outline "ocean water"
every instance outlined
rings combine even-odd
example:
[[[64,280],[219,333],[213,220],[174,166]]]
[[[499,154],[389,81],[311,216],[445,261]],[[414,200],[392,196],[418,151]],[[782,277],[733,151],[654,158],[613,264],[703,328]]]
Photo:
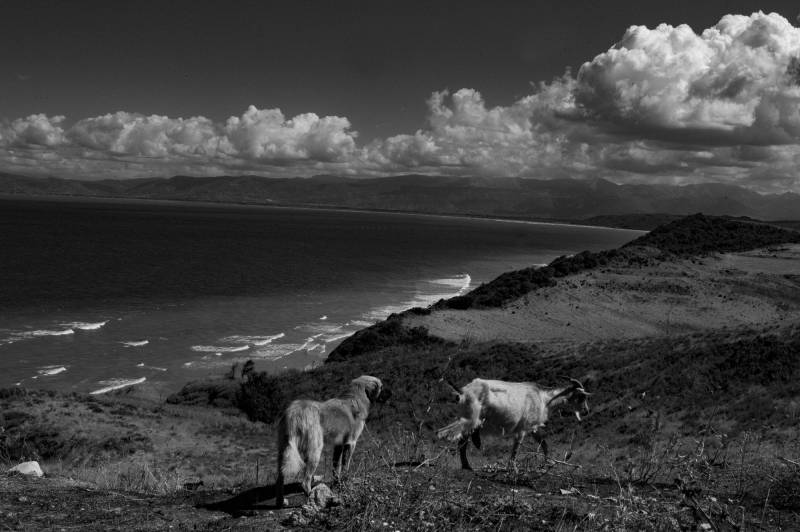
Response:
[[[0,200],[0,382],[0,386],[24,386],[97,393],[150,381],[178,387],[185,381],[223,373],[234,363],[252,359],[260,371],[311,367],[320,363],[344,337],[393,313],[460,294],[509,270],[545,263],[562,254],[616,247],[638,236],[641,232],[601,228],[423,215],[130,200]]]

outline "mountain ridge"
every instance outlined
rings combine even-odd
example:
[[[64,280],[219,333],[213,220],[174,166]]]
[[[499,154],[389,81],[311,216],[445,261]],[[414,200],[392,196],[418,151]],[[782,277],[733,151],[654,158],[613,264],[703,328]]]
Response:
[[[38,178],[0,173],[0,193],[15,195],[47,195],[201,201],[292,206],[335,207],[376,210],[536,219],[574,220],[623,215],[650,215],[655,214],[684,215],[700,212],[713,215],[743,216],[767,220],[797,219],[800,212],[800,195],[790,192],[779,194],[762,194],[734,185],[715,183],[676,186],[668,185],[619,185],[601,178],[591,180],[460,177],[408,174],[377,178],[359,178],[331,175],[319,175],[308,178],[269,178],[249,175],[237,176],[197,177],[179,175],[167,178],[85,181],[52,177]]]

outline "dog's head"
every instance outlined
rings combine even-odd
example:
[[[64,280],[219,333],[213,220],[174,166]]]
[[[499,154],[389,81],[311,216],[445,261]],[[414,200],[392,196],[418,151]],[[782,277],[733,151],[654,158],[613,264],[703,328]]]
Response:
[[[366,375],[362,375],[352,381],[352,385],[362,387],[365,393],[370,402],[380,402],[384,401],[389,393],[388,389],[385,389],[381,380],[376,377]]]

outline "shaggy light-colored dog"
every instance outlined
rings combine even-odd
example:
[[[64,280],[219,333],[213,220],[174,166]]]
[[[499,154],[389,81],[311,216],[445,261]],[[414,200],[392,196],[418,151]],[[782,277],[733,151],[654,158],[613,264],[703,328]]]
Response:
[[[333,444],[333,458],[334,478],[340,479],[343,463],[345,470],[349,469],[354,447],[364,428],[371,404],[379,398],[383,386],[381,380],[373,376],[363,375],[351,381],[349,389],[343,396],[322,401],[304,400],[295,400],[288,406],[279,422],[276,493],[276,504],[279,508],[284,504],[283,491],[284,482],[303,472],[302,487],[306,494],[310,493],[312,484],[325,444]]]

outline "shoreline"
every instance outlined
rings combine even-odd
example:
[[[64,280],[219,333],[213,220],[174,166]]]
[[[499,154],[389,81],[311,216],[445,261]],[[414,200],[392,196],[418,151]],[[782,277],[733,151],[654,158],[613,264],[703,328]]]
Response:
[[[301,204],[232,202],[222,201],[178,199],[115,196],[90,196],[63,194],[41,195],[0,193],[0,201],[6,200],[69,202],[105,203],[171,205],[178,206],[225,207],[248,209],[288,209],[339,212],[374,213],[461,219],[494,221],[498,222],[575,227],[598,229],[607,229],[646,233],[648,230],[624,228],[604,225],[587,225],[581,220],[557,219],[530,217],[520,217],[462,213],[441,213],[422,211],[382,209],[319,204]]]
[[[7,387],[37,390],[53,390],[63,393],[75,392],[78,385],[85,389],[78,392],[93,395],[103,394],[123,388],[136,387],[144,383],[176,392],[188,382],[218,378],[232,363],[242,364],[247,360],[253,360],[260,369],[273,373],[288,359],[289,368],[305,370],[309,364],[294,365],[291,361],[293,357],[313,354],[321,349],[325,356],[320,356],[318,363],[324,363],[330,353],[346,338],[387,318],[389,314],[403,311],[423,303],[427,307],[442,298],[450,298],[468,291],[473,285],[471,276],[465,272],[448,276],[419,279],[412,284],[426,283],[432,285],[442,284],[436,281],[463,279],[460,286],[444,284],[453,291],[432,293],[407,290],[397,293],[393,299],[365,306],[351,317],[338,321],[329,320],[328,314],[316,319],[312,317],[285,326],[285,331],[269,336],[270,340],[263,344],[250,341],[243,344],[234,338],[248,336],[236,330],[229,330],[227,336],[216,339],[208,338],[209,345],[200,345],[204,340],[197,338],[184,345],[181,352],[195,352],[191,359],[181,356],[174,359],[168,376],[165,368],[155,367],[153,361],[136,364],[136,371],[132,368],[116,371],[120,363],[108,367],[105,375],[98,376],[89,382],[76,369],[74,360],[49,360],[46,364],[32,369],[35,373],[8,381]],[[27,335],[14,342],[16,348],[25,351],[36,351],[35,343],[37,338],[59,341],[54,338],[67,333],[36,328],[35,333]],[[287,347],[286,351],[276,358],[259,356],[258,351],[268,345],[278,348]],[[318,323],[341,330],[321,331],[312,330]],[[62,381],[57,383],[43,384],[56,374]],[[287,333],[296,338],[290,338],[288,343],[272,342],[285,337]],[[31,327],[48,327],[54,323],[37,323]],[[213,304],[218,297],[203,300],[207,304]],[[214,364],[221,353],[229,356]],[[122,339],[116,339],[113,344],[126,344]],[[301,334],[296,331],[309,327],[308,332]],[[83,319],[83,316],[72,316],[68,319]],[[88,335],[103,326],[88,330]],[[135,359],[137,352],[130,352]],[[158,337],[154,332],[149,337]],[[4,345],[0,336],[0,347]],[[151,344],[148,339],[143,345]]]

